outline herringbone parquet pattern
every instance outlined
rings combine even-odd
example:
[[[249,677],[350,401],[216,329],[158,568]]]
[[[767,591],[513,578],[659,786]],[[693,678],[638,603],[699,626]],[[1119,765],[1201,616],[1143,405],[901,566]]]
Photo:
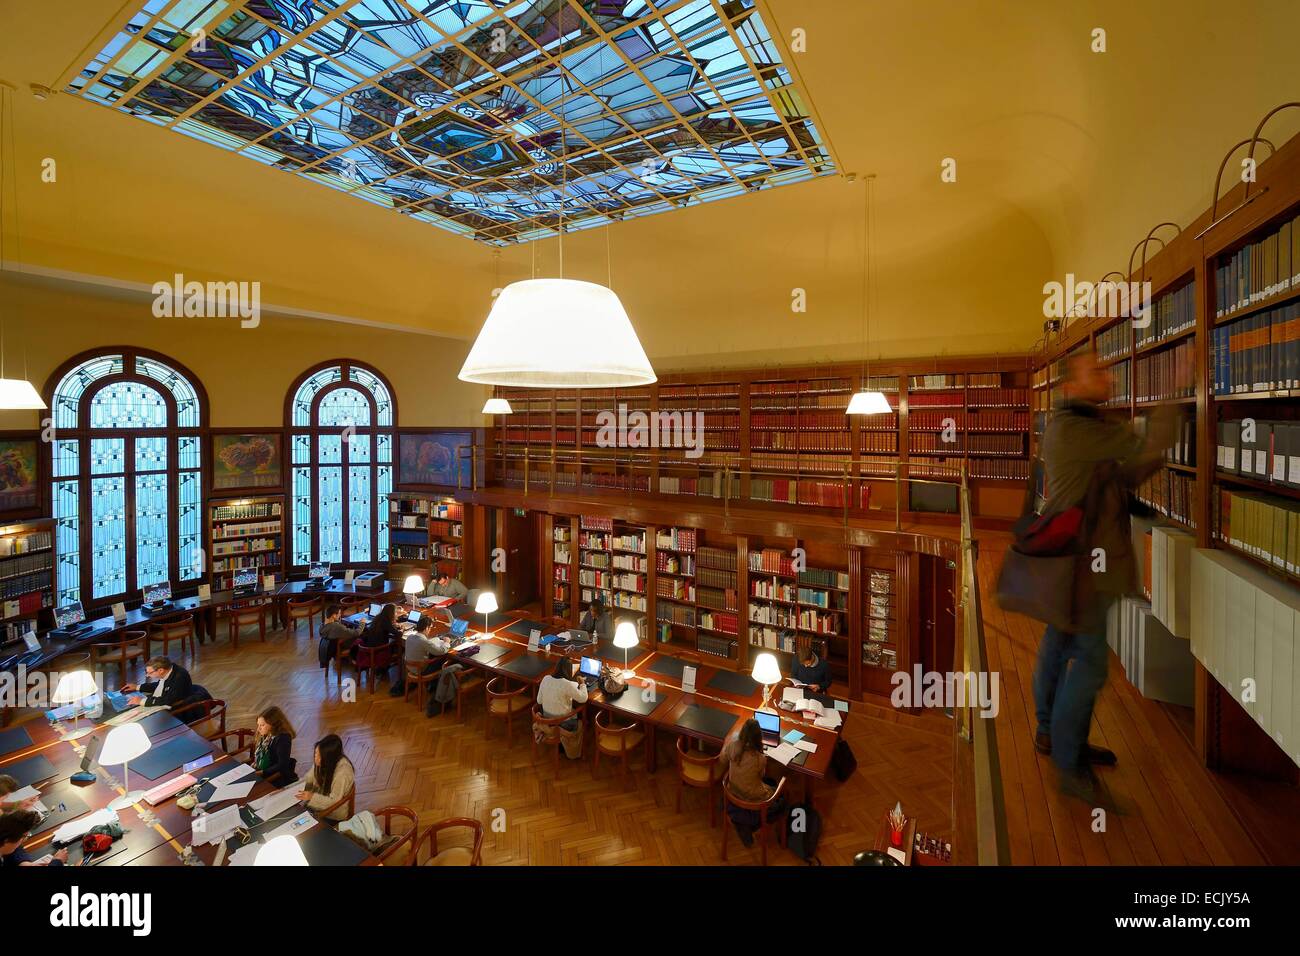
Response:
[[[659,865],[720,864],[721,827],[710,829],[705,792],[686,788],[680,814],[675,812],[677,778],[670,737],[660,734],[658,770],[647,775],[637,754],[623,787],[615,764],[562,761],[557,775],[550,752],[541,753],[534,765],[524,717],[516,724],[513,746],[507,746],[502,723],[495,721],[486,739],[482,697],[467,697],[463,724],[452,714],[429,719],[411,703],[390,697],[382,680],[375,695],[361,688],[354,702],[343,701],[333,678],[326,685],[304,623],[297,633],[272,632],[264,645],[251,629],[236,652],[226,643],[223,619],[220,643],[201,646],[197,662],[184,661],[196,681],[229,704],[228,727],[252,727],[258,711],[274,703],[282,707],[298,729],[294,749],[301,771],[311,759],[313,741],[328,733],[339,733],[358,773],[358,809],[405,804],[418,812],[422,826],[449,816],[473,816],[488,825],[484,854],[485,864],[603,865],[622,864]],[[855,853],[873,846],[885,814],[898,800],[925,833],[948,835],[950,827],[952,745],[950,724],[944,717],[898,715],[888,708],[858,703],[845,731],[860,765],[846,783],[819,782],[814,797],[825,822],[818,855],[826,865],[848,864]],[[727,857],[734,864],[757,864],[760,855],[732,838]],[[773,864],[800,864],[793,855],[776,848],[768,857]]]

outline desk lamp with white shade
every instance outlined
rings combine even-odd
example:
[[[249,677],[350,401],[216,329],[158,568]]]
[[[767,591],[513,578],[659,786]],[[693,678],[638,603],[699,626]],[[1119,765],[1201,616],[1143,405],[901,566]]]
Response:
[[[254,862],[254,866],[309,866],[297,838],[290,834],[284,834],[268,841],[258,850]]]
[[[73,705],[74,729],[65,739],[76,740],[92,732],[93,726],[79,729],[80,703],[98,694],[99,688],[90,672],[86,670],[78,670],[62,674],[51,698],[51,702],[57,705]]]
[[[475,608],[475,613],[480,613],[484,615],[484,636],[488,636],[488,616],[498,610],[498,605],[494,593],[488,591],[484,591],[478,596]]]
[[[772,687],[777,684],[783,679],[775,655],[765,652],[757,655],[751,675],[756,682],[762,684],[764,689],[762,703],[759,709],[770,712],[770,699]]]
[[[108,734],[99,756],[100,766],[123,764],[123,785],[125,793],[111,802],[108,808],[116,811],[126,809],[143,798],[144,792],[140,790],[132,791],[129,785],[129,761],[140,757],[151,749],[151,743],[145,730],[137,721],[113,727]]]
[[[621,677],[626,680],[635,677],[635,672],[628,667],[628,656],[630,649],[639,646],[639,639],[636,624],[628,619],[618,622],[613,642],[614,646],[625,650],[625,666],[622,671]]]
[[[424,584],[419,575],[411,574],[405,581],[403,589],[403,593],[407,596],[412,608],[415,608],[417,596],[423,592],[424,588]]]

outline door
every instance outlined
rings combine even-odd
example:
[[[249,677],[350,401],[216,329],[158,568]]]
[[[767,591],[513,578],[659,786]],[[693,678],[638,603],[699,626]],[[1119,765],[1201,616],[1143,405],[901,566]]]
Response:
[[[503,549],[505,564],[504,573],[498,573],[496,580],[503,608],[512,610],[538,600],[537,577],[538,560],[537,527],[537,515],[517,509],[500,509],[497,528],[499,537],[497,546]]]

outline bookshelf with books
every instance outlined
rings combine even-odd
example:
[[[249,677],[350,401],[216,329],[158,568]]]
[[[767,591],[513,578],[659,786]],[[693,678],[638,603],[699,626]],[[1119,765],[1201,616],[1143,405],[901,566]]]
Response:
[[[580,607],[585,608],[598,594],[607,608],[612,606],[612,543],[614,535],[614,523],[612,518],[584,515],[579,518],[577,577],[578,575]]]
[[[1029,434],[1031,426],[1031,391],[1027,374],[1020,370],[911,375],[908,381],[906,422],[908,475],[941,480],[959,479],[963,468],[971,479],[1023,481],[1028,477]]]
[[[464,531],[465,515],[463,504],[451,499],[443,499],[432,502],[428,519],[428,551],[433,571],[444,571],[459,578],[463,564],[465,535]]]
[[[654,534],[653,600],[658,647],[662,650],[679,648],[696,651],[698,532],[694,528],[671,527],[655,527]]]
[[[653,408],[658,413],[660,422],[675,432],[679,420],[685,447],[662,447],[657,452],[653,486],[661,494],[721,497],[725,494],[723,469],[729,467],[735,471],[742,452],[742,429],[740,384],[733,382],[717,381],[685,384],[659,384],[654,391]],[[739,496],[741,489],[741,475],[731,475],[731,496]]]
[[[16,639],[28,630],[48,626],[42,617],[53,620],[47,612],[56,605],[55,554],[55,528],[53,519],[35,519],[10,523],[0,527],[0,620],[5,640]]]
[[[257,568],[259,578],[269,574],[277,575],[282,581],[285,569],[284,497],[279,495],[209,500],[208,506],[211,552],[209,582],[214,592],[233,588],[233,572],[247,568]]]
[[[574,543],[575,537],[574,522],[566,516],[555,516],[549,521],[551,540],[551,616],[574,623],[573,592],[577,578],[574,571],[575,566]]]
[[[757,539],[750,539],[747,566],[746,610],[751,659],[760,649],[776,653],[784,672],[788,674],[798,652],[810,643],[818,655],[830,663],[833,680],[848,685],[850,680],[850,577],[848,571],[808,564],[807,542],[790,547],[760,546]]]
[[[389,495],[388,531],[390,572],[397,576],[419,574],[427,580],[432,569],[429,541],[429,516],[434,499],[427,495],[416,493],[396,492]]]

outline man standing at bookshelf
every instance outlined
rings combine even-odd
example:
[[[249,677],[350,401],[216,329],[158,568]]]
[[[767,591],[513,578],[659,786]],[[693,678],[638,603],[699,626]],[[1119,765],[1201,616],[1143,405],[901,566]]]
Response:
[[[1063,794],[1094,802],[1098,789],[1092,765],[1114,765],[1114,752],[1087,744],[1095,700],[1106,680],[1108,650],[1106,638],[1107,609],[1119,596],[1137,591],[1137,568],[1130,532],[1129,507],[1131,490],[1161,467],[1165,448],[1173,441],[1172,407],[1155,408],[1142,428],[1101,408],[1111,398],[1111,376],[1089,350],[1070,357],[1063,386],[1065,399],[1044,431],[1041,454],[1046,476],[1045,516],[1060,515],[1078,506],[1084,509],[1080,555],[1076,568],[1071,633],[1049,625],[1042,637],[1033,682],[1037,718],[1036,749],[1053,757]],[[1180,381],[1190,381],[1190,364],[1183,361],[1174,372]]]

